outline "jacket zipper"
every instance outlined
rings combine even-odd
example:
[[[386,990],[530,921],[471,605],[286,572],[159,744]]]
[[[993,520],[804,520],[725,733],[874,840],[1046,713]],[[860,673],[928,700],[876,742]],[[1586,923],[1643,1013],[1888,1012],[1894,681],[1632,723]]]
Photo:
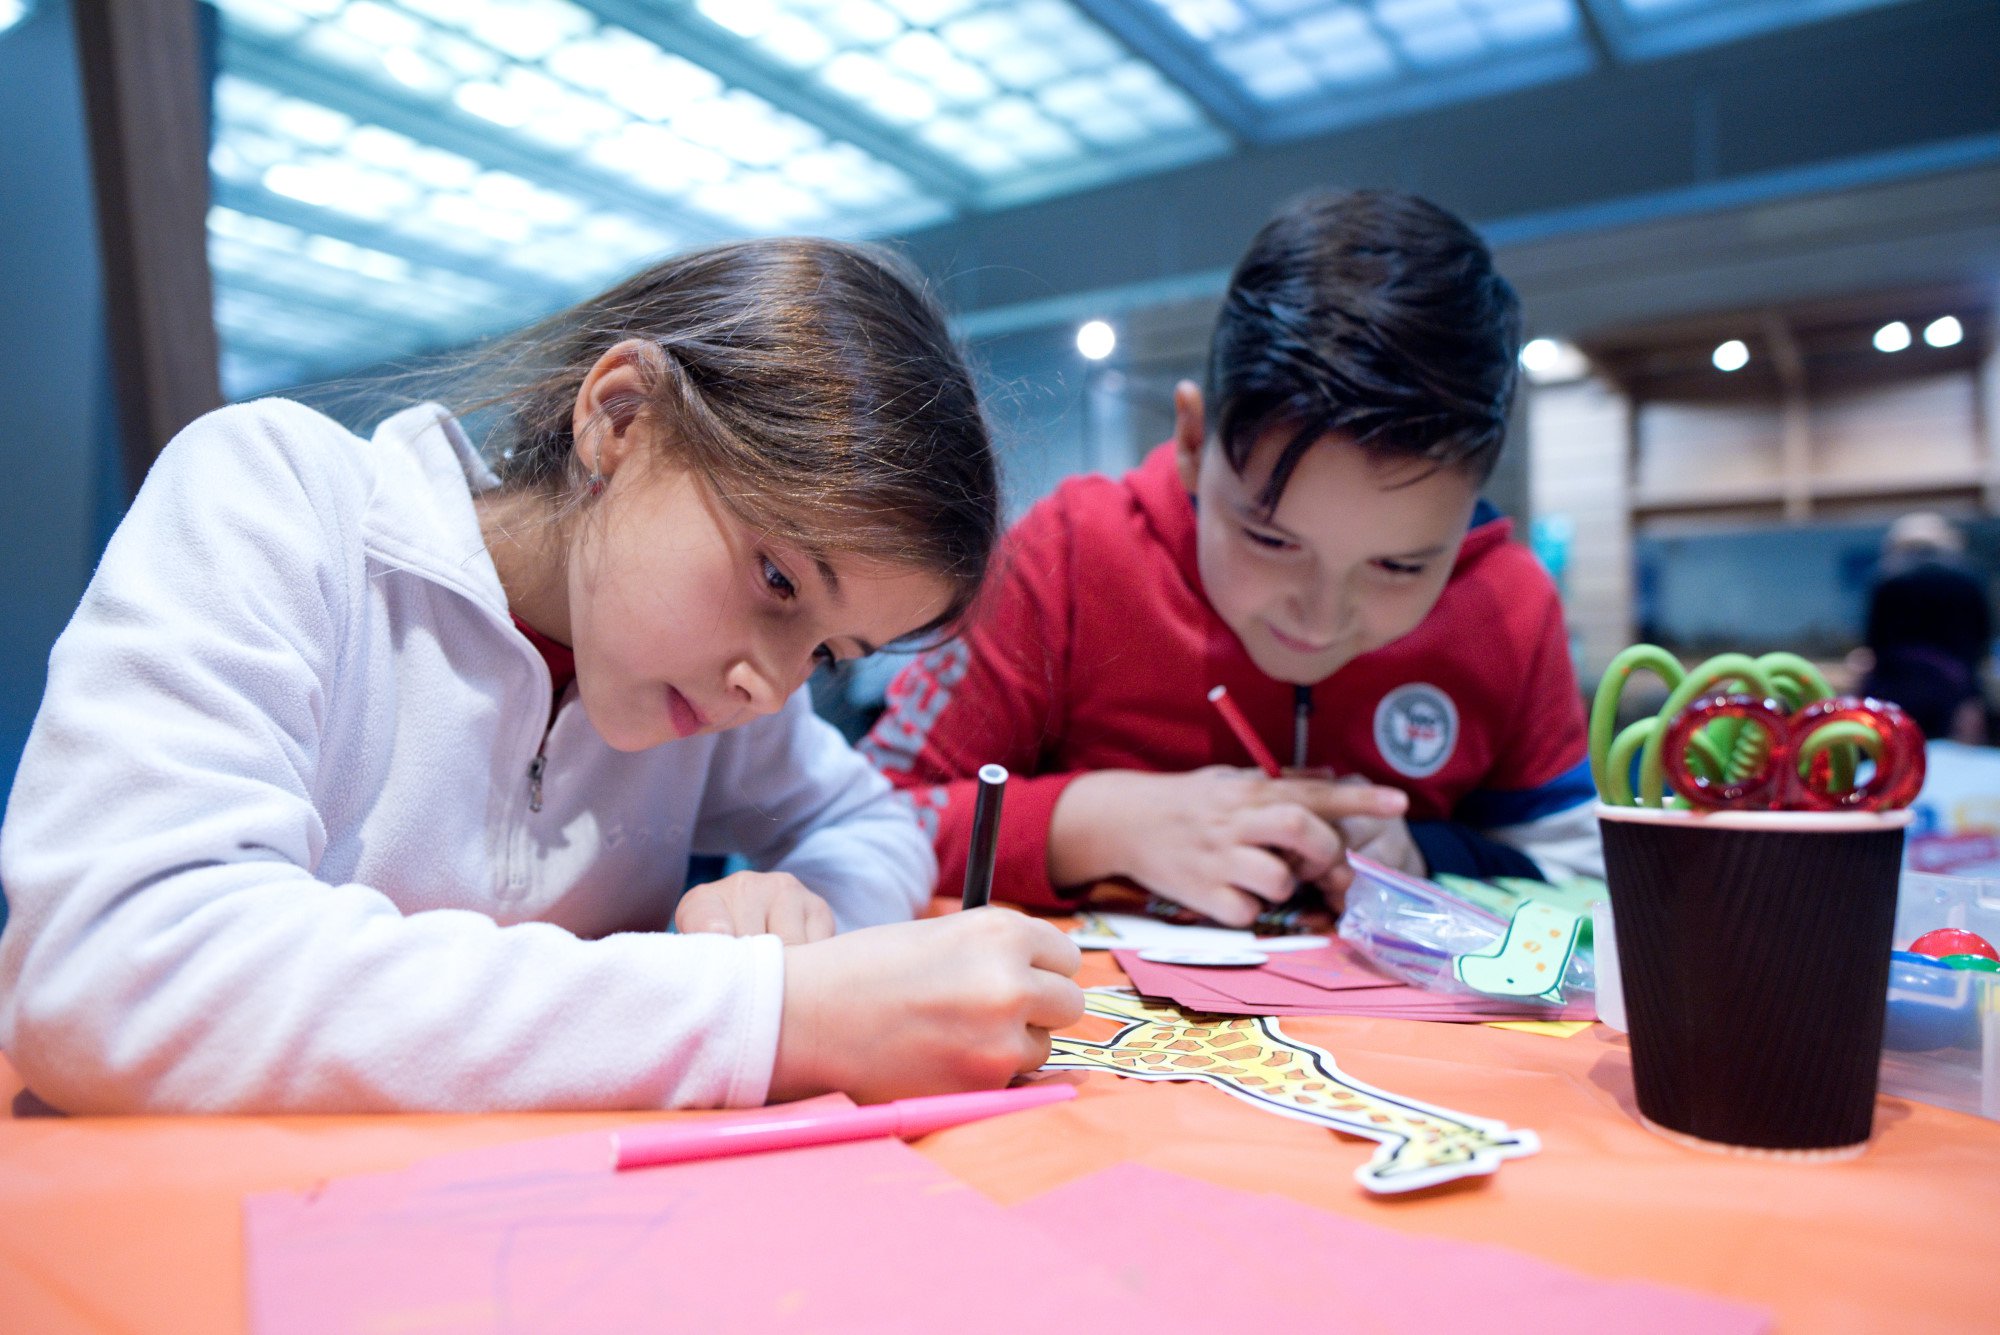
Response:
[[[543,807],[543,777],[546,765],[545,750],[538,750],[528,769],[529,791],[529,811],[539,813]]]

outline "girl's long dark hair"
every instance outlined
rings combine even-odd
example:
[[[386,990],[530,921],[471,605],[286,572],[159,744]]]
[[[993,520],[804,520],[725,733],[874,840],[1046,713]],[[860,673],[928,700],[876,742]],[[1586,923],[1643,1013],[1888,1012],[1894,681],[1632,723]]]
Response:
[[[690,469],[739,517],[777,539],[816,554],[849,553],[941,576],[954,591],[949,608],[926,631],[961,619],[976,597],[998,538],[1001,508],[994,456],[972,377],[937,304],[905,264],[878,247],[809,238],[777,238],[715,246],[666,259],[605,292],[501,340],[472,367],[473,406],[492,421],[484,446],[506,490],[544,493],[557,505],[580,494],[587,471],[577,457],[572,424],[580,384],[604,352],[625,339],[644,339],[661,353],[642,403],[606,405],[612,415],[646,414],[673,462]]]

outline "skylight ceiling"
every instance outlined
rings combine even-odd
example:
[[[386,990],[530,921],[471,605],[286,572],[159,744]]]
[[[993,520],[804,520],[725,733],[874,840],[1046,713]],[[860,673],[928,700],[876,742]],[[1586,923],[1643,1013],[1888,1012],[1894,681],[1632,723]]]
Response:
[[[1579,73],[1608,59],[1636,59],[1887,0],[1582,0],[1427,0],[214,0],[222,15],[210,228],[227,391],[243,397],[416,351],[448,348],[545,313],[673,249],[730,237],[790,232],[877,236],[1371,117]]]
[[[1899,0],[1074,0],[1196,94],[1210,115],[1247,142],[1275,142],[1580,74],[1606,62],[1647,59]]]
[[[1255,108],[1249,125],[1263,137],[1284,137],[1342,119],[1343,106],[1361,115],[1365,100],[1389,88],[1433,102],[1464,94],[1448,82],[1469,72],[1481,81],[1479,92],[1579,72],[1590,67],[1591,54],[1572,0],[1380,0],[1367,4],[1329,0],[1145,0],[1174,25],[1178,38],[1199,44],[1208,58]]]
[[[693,10],[737,39],[749,54],[806,76],[816,90],[895,131],[938,157],[940,169],[965,173],[978,203],[1050,191],[1046,173],[1077,182],[1123,160],[1154,164],[1218,152],[1227,146],[1189,96],[1071,4],[1053,0],[695,0]],[[1101,170],[1077,173],[1084,163]]]

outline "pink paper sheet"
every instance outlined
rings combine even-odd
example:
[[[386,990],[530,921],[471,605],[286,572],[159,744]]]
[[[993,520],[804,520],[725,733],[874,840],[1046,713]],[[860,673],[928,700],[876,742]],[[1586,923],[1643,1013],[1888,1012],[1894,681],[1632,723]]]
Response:
[[[1404,986],[1399,981],[1382,973],[1369,963],[1347,942],[1336,939],[1327,946],[1317,949],[1271,954],[1261,972],[1312,985],[1323,990],[1339,990]]]
[[[1486,1335],[1550,1335],[1615,1330],[1621,1335],[1753,1335],[1769,1327],[1762,1310],[1648,1283],[1592,1279],[1504,1249],[1399,1233],[1277,1197],[1240,1192],[1133,1164],[1118,1165],[1004,1211],[895,1139],[613,1173],[606,1134],[590,1133],[447,1155],[403,1171],[337,1179],[310,1193],[251,1196],[245,1206],[252,1330],[298,1332],[419,1329],[430,1332],[701,1330],[1022,1331],[1050,1324],[1161,1335],[1273,1325],[1278,1329],[1376,1335],[1472,1328]]]
[[[614,1173],[608,1136],[595,1133],[447,1157],[403,1172],[338,1179],[311,1193],[250,1196],[245,1202],[251,1329],[295,1333],[409,1330],[432,1332],[560,1331],[565,1332],[819,1330],[1019,1332],[1059,1314],[1104,1330],[1139,1321],[1149,1331],[1195,1331],[1177,1313],[1131,1294],[1092,1264],[1036,1269],[1027,1284],[1027,1259],[1047,1253],[1047,1239],[897,1140],[884,1139]]]
[[[1212,1330],[1269,1328],[1360,1335],[1476,1331],[1483,1335],[1683,1335],[1752,1335],[1770,1329],[1770,1315],[1759,1308],[1646,1282],[1597,1279],[1501,1248],[1407,1234],[1315,1209],[1282,1197],[1244,1193],[1128,1162],[1068,1184],[1016,1206],[1014,1214],[1062,1238],[1074,1237],[1078,1221],[1089,1220],[1092,1237],[1115,1239],[1118,1272],[1131,1293],[1172,1294],[1177,1312]]]
[[[1326,975],[1340,981],[1331,989],[1312,981],[1318,971],[1310,961],[1303,969],[1280,964],[1290,956],[1278,956],[1256,968],[1221,968],[1161,964],[1141,959],[1136,951],[1114,950],[1114,957],[1141,994],[1168,999],[1190,1009],[1224,1015],[1345,1015],[1471,1023],[1499,1020],[1594,1019],[1594,1011],[1588,1006],[1557,1007],[1426,991],[1409,985],[1381,980],[1371,984],[1346,981],[1354,976],[1349,970],[1333,970]],[[1314,958],[1323,952],[1300,952]]]

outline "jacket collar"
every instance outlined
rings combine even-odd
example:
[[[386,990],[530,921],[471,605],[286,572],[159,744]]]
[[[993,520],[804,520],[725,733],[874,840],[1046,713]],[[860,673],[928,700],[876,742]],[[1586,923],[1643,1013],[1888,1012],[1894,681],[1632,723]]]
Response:
[[[437,403],[423,403],[399,412],[381,422],[370,441],[377,459],[376,481],[363,520],[364,542],[370,554],[456,591],[505,619],[509,613],[506,595],[484,541],[473,502],[474,494],[498,486],[498,480],[449,411]]]

